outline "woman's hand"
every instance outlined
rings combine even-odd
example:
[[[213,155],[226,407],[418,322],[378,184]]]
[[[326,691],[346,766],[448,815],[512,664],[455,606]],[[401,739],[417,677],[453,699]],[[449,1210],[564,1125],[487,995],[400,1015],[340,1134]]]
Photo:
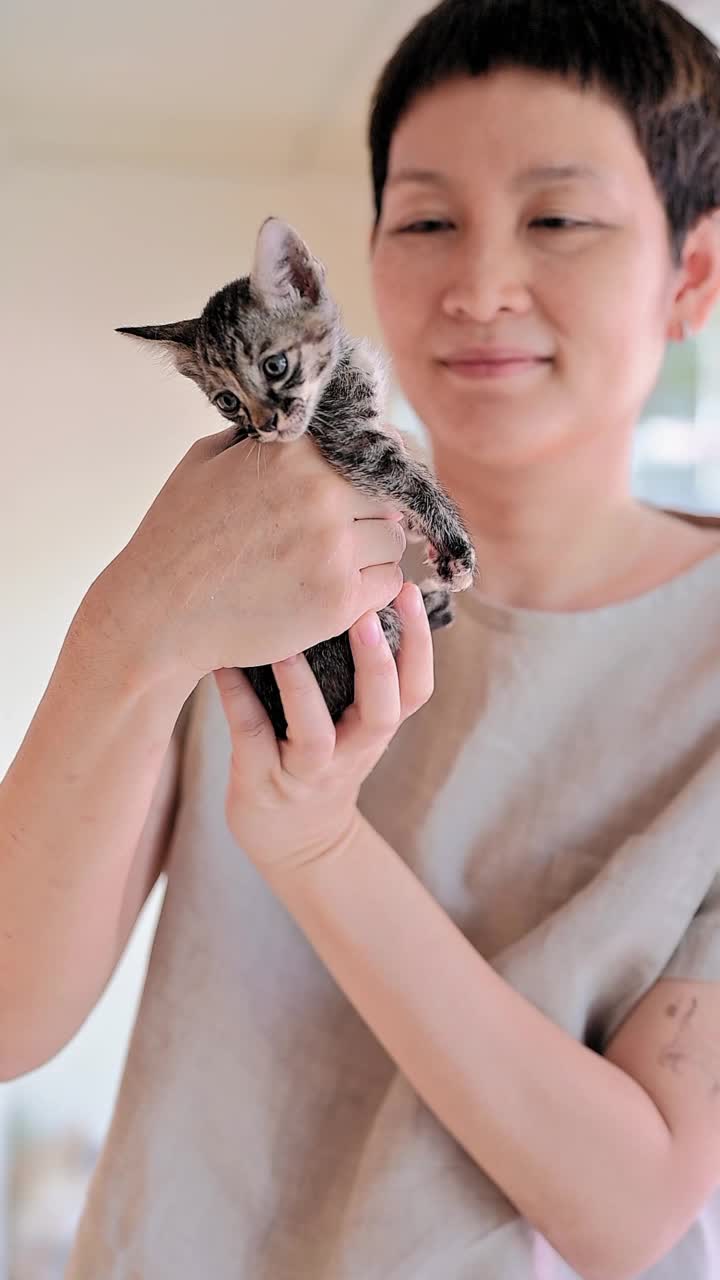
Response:
[[[309,435],[287,444],[259,445],[246,441],[233,444],[234,427],[200,439],[188,451],[158,494],[130,541],[92,586],[88,606],[94,628],[147,677],[177,676],[190,691],[202,676],[216,669],[260,665],[278,661],[349,629],[366,611],[383,609],[397,594],[404,580],[399,565],[406,545],[399,512],[386,502],[367,498],[330,467]]]
[[[394,602],[402,620],[401,648],[394,660],[375,612],[366,612],[348,632],[355,665],[355,701],[334,726],[315,678],[303,654],[273,665],[288,724],[287,741],[277,741],[268,716],[243,673],[236,669],[217,669],[214,674],[232,737],[232,756],[225,811],[228,825],[238,844],[260,870],[276,872],[300,866],[337,849],[352,831],[358,816],[356,805],[359,789],[402,723],[428,700],[433,690],[433,655],[431,635],[421,593],[413,583],[406,583]]]

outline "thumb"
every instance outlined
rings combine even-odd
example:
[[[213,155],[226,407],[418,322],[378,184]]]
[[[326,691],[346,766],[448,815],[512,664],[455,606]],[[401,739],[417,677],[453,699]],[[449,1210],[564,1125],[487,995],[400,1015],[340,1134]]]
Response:
[[[198,439],[195,443],[196,449],[210,459],[221,454],[237,443],[244,443],[248,438],[236,424],[228,427],[222,428]]]

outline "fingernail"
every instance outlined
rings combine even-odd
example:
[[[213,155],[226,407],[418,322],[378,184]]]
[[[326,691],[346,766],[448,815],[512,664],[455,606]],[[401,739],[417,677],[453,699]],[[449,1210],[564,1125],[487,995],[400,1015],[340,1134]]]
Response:
[[[408,593],[407,605],[408,611],[412,616],[418,616],[424,611],[424,602],[422,594],[418,586],[412,583],[412,588]]]
[[[376,614],[370,614],[363,617],[358,624],[358,633],[361,640],[364,644],[370,647],[375,646],[380,643],[382,636],[382,630]]]

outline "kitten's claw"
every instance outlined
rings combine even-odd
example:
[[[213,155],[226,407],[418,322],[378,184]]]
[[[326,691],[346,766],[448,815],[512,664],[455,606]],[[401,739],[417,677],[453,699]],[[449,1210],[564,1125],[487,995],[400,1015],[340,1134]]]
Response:
[[[428,559],[424,562],[434,569],[440,579],[450,591],[463,591],[472,586],[475,577],[476,559],[474,548],[468,543],[459,545],[455,543],[450,552],[439,552],[437,548],[431,545],[428,546]]]
[[[447,579],[448,589],[454,592],[458,592],[466,590],[472,586],[474,579],[474,568],[468,569],[458,561],[450,561],[448,568],[449,575]]]

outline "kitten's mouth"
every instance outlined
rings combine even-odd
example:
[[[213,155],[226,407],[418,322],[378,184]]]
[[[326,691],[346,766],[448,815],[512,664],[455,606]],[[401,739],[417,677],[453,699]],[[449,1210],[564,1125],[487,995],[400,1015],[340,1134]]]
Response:
[[[304,427],[290,426],[269,431],[261,430],[256,431],[257,437],[263,442],[269,442],[273,441],[284,442],[290,442],[299,438],[304,432]]]
[[[277,412],[260,427],[254,427],[252,432],[263,442],[270,442],[275,441],[290,442],[299,438],[305,431],[304,413],[301,408],[299,413],[285,415],[282,420]]]
[[[256,438],[264,442],[268,442],[274,440],[278,437],[278,414],[276,412],[260,426],[249,422],[249,429],[251,434]]]

